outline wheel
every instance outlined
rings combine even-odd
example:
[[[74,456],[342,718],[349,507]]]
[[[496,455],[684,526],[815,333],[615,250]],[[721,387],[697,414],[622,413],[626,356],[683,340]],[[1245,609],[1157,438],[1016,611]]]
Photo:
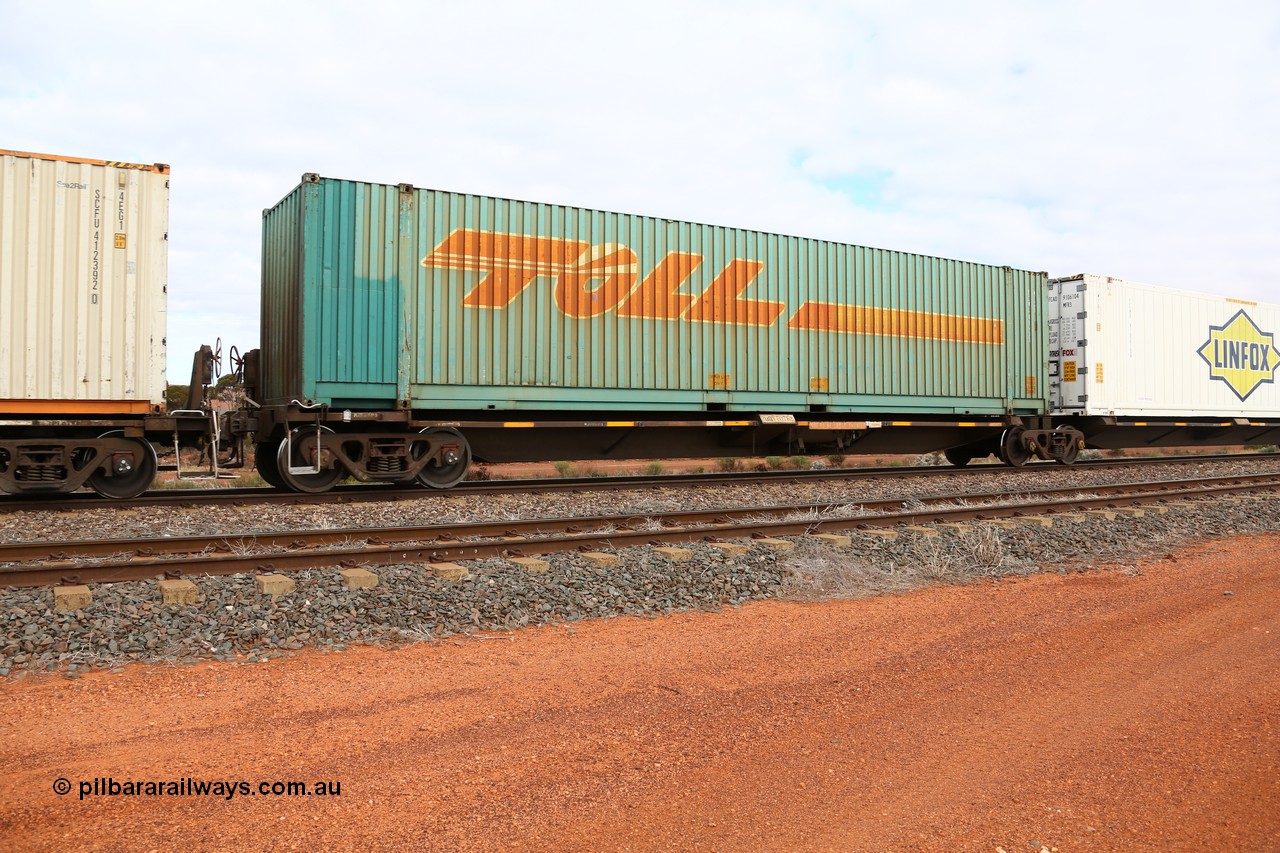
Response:
[[[1078,458],[1080,449],[1078,440],[1072,437],[1064,448],[1061,456],[1055,458],[1058,463],[1069,466],[1074,464]]]
[[[327,491],[347,474],[345,467],[333,460],[330,455],[322,451],[319,456],[320,471],[315,473],[290,473],[289,467],[314,467],[315,460],[307,449],[316,439],[314,428],[303,427],[292,431],[289,441],[281,441],[276,454],[276,470],[284,486],[294,491],[310,493],[321,493]],[[332,429],[321,427],[322,432],[332,434]],[[291,449],[293,456],[292,460],[287,456]]]
[[[441,448],[438,452],[440,459],[434,458],[423,467],[416,478],[417,483],[430,488],[443,489],[450,488],[464,479],[472,457],[470,448],[465,438],[456,429],[441,427],[433,427],[422,430],[420,435],[431,440],[414,442],[411,449],[416,457],[423,453],[431,452],[432,447]],[[424,444],[421,450],[417,449]]]
[[[944,455],[948,462],[954,466],[959,467],[964,467],[971,461],[973,457],[969,450],[965,448],[949,448],[944,451]]]
[[[112,459],[108,464],[110,472],[99,469],[88,477],[87,482],[100,496],[116,499],[129,499],[142,494],[154,480],[158,467],[158,461],[154,448],[145,439],[125,439],[134,447],[133,459],[121,457]],[[104,434],[99,438],[123,437],[123,431],[115,430]]]
[[[280,444],[276,442],[263,442],[255,444],[255,467],[262,479],[268,484],[278,489],[288,489],[279,471],[277,456]]]
[[[999,453],[1001,460],[1012,467],[1019,468],[1023,467],[1031,457],[1031,452],[1023,445],[1022,438],[1024,431],[1022,427],[1012,427],[1005,430],[1001,438]]]

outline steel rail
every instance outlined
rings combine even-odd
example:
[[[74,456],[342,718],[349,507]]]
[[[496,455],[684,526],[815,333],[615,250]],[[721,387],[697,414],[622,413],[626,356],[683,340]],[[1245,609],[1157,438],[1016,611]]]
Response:
[[[835,468],[649,475],[468,481],[444,491],[377,484],[344,485],[322,494],[297,493],[268,487],[155,490],[129,500],[105,499],[89,491],[36,497],[25,495],[0,496],[0,513],[27,511],[71,511],[85,509],[123,509],[171,506],[194,507],[212,504],[252,505],[263,504],[305,505],[378,501],[425,500],[433,497],[540,492],[632,490],[656,488],[689,488],[760,483],[866,479],[884,477],[992,475],[1007,476],[1042,472],[1060,472],[1075,469],[1142,467],[1147,465],[1280,460],[1280,453],[1252,454],[1247,453],[1194,456],[1124,458],[1084,460],[1068,468],[1053,462],[1036,462],[1019,469],[997,464],[979,464],[958,468],[950,465],[867,468]]]
[[[0,543],[0,564],[44,560],[61,560],[97,556],[157,557],[166,554],[226,553],[238,549],[296,549],[337,546],[355,541],[383,544],[445,539],[508,538],[579,532],[585,527],[628,526],[651,520],[682,524],[713,524],[735,519],[794,513],[828,513],[855,505],[865,512],[886,512],[912,502],[921,507],[976,501],[1014,501],[1033,496],[1067,496],[1088,493],[1100,496],[1129,494],[1140,491],[1166,491],[1186,487],[1189,482],[1206,486],[1280,482],[1280,472],[1217,477],[1190,481],[1178,480],[1144,481],[1093,486],[1074,486],[902,498],[778,505],[757,505],[663,512],[420,525],[314,529],[236,534],[4,543]]]
[[[40,566],[16,565],[0,568],[0,585],[31,586],[62,582],[109,582],[153,577],[299,570],[326,566],[387,565],[554,553],[581,548],[618,548],[642,544],[687,542],[728,535],[743,537],[754,534],[797,535],[824,531],[1002,518],[1122,506],[1280,489],[1280,475],[1247,475],[1203,481],[1167,481],[1135,483],[1106,487],[1107,494],[1083,495],[1100,489],[1078,488],[1045,490],[1037,496],[1075,494],[1071,497],[987,505],[945,506],[948,502],[1025,497],[1032,493],[936,496],[919,502],[923,505],[896,512],[822,517],[822,513],[847,506],[830,504],[740,508],[657,514],[489,523],[484,525],[438,525],[414,528],[380,528],[360,546],[351,546],[351,537],[370,531],[312,531],[316,536],[338,537],[308,545],[296,533],[267,535],[275,542],[293,535],[296,551],[266,552],[261,549],[289,545],[265,545],[261,536],[221,537],[225,552],[137,554],[127,562],[79,563],[71,558]],[[633,527],[637,521],[664,525],[660,530],[640,530]],[[864,509],[880,505],[902,506],[901,499],[858,505]],[[147,540],[183,547],[184,543],[176,540]],[[398,542],[387,542],[387,535],[410,537]],[[190,542],[214,540],[220,537],[189,537]],[[787,516],[816,514],[821,517],[797,519]],[[583,531],[580,526],[595,523],[596,531]],[[259,553],[227,553],[257,549]],[[513,525],[526,525],[523,534]]]

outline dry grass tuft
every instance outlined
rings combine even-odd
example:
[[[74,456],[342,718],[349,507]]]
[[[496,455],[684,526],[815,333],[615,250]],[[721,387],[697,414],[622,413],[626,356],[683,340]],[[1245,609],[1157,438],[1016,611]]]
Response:
[[[783,564],[784,575],[780,597],[787,600],[808,601],[863,598],[888,593],[905,591],[919,585],[889,568],[878,567],[862,557],[843,554],[822,545],[802,539],[793,550],[788,552]]]
[[[923,537],[915,543],[905,559],[876,562],[864,555],[845,554],[803,539],[784,561],[784,576],[780,598],[806,601],[861,598],[910,590],[931,583],[962,583],[979,578],[993,578],[1020,571],[1008,557],[998,528],[977,528],[965,536]]]
[[[998,577],[1007,573],[1005,551],[998,528],[979,526],[963,536],[925,538],[917,548],[921,559],[920,570],[921,576],[932,581],[961,582],[981,577]]]

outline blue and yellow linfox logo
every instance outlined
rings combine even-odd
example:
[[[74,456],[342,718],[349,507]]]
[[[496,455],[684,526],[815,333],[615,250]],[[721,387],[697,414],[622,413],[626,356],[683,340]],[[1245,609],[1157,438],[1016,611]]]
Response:
[[[1261,384],[1273,382],[1274,372],[1280,363],[1280,353],[1274,345],[1274,334],[1262,331],[1244,311],[1240,310],[1227,322],[1221,326],[1211,326],[1208,340],[1198,349],[1198,353],[1209,366],[1211,378],[1225,382],[1242,402]]]

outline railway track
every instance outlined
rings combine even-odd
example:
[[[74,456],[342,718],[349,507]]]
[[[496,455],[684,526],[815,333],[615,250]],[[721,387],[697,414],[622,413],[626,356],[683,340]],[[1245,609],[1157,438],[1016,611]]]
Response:
[[[575,550],[610,550],[629,546],[765,536],[779,536],[1040,515],[1115,508],[1280,489],[1280,472],[1189,480],[1151,481],[1109,485],[946,495],[904,501],[897,499],[848,504],[816,504],[740,507],[661,513],[418,526],[317,530],[259,534],[7,544],[0,551],[0,585],[19,586],[135,580],[155,577],[291,571],[329,566],[366,566],[442,562],[501,556],[529,556]]]
[[[566,491],[597,491],[742,485],[757,482],[807,482],[913,476],[936,477],[962,477],[969,474],[1014,476],[1041,471],[1069,471],[1056,463],[1031,463],[1019,470],[998,464],[980,464],[962,468],[950,466],[927,466],[758,471],[723,473],[643,475],[466,481],[444,492],[377,484],[357,484],[339,487],[322,494],[287,492],[272,488],[207,488],[153,491],[129,500],[111,500],[88,491],[44,497],[0,496],[0,513],[179,506],[280,504],[303,505],[381,501],[419,500],[446,495],[471,495]],[[1099,459],[1079,461],[1073,469],[1138,468],[1160,464],[1184,465],[1236,461],[1272,461],[1280,459],[1279,453]]]

